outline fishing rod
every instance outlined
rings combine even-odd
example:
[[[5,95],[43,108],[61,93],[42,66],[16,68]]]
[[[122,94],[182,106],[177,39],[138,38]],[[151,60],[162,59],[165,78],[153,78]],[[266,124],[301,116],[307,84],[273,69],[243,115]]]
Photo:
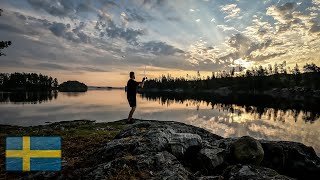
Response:
[[[144,77],[147,81],[146,72],[146,66],[145,64],[144,73]]]

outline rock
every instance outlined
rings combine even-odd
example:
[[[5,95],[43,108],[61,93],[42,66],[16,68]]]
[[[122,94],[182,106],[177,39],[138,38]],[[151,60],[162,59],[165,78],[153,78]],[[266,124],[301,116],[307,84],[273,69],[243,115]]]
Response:
[[[197,179],[199,180],[224,180],[223,176],[203,176],[199,178]]]
[[[198,151],[196,165],[204,174],[213,174],[213,173],[218,166],[222,165],[225,161],[225,151],[224,149],[218,148],[213,149],[203,148],[205,149],[201,149],[199,153]]]
[[[316,154],[312,147],[308,147],[300,143],[292,142],[283,142],[261,141],[261,143],[265,153],[265,156],[263,160],[261,165],[274,169],[281,173],[292,177],[296,177],[302,179],[318,179],[320,176],[320,158]]]
[[[299,143],[287,142],[273,142],[261,140],[261,145],[260,142],[250,137],[232,138],[223,138],[213,134],[203,129],[177,122],[147,121],[138,121],[134,124],[130,125],[116,136],[113,140],[104,142],[99,149],[95,150],[83,163],[87,163],[89,167],[79,168],[71,171],[73,174],[84,179],[168,179],[192,180],[199,179],[205,180],[238,179],[263,179],[290,180],[288,176],[301,179],[317,179],[319,177],[319,158],[311,147],[307,147]],[[52,179],[77,179],[66,172],[58,172],[60,173],[29,174],[28,179],[43,179],[43,177],[49,177]],[[70,126],[62,126],[68,129]],[[73,127],[74,123],[69,125]],[[261,166],[254,166],[260,164]]]
[[[186,133],[173,133],[170,142],[169,142],[172,154],[179,158],[184,157],[185,153],[189,150],[191,154],[200,150],[202,146],[202,140],[200,136],[196,134]]]
[[[111,179],[114,177],[119,177],[116,179],[128,179],[132,178],[141,179],[182,179],[180,180],[190,179],[194,178],[192,174],[185,169],[179,162],[175,156],[166,151],[159,153],[155,154],[151,153],[142,154],[137,156],[125,156],[114,160],[110,162],[99,165],[97,168],[86,176],[85,175],[85,179]],[[152,169],[152,175],[149,173]]]
[[[255,140],[254,138],[247,136],[243,136],[245,137],[242,137],[237,140],[232,144],[233,156],[237,162],[245,164],[250,164],[259,165],[263,159],[264,156],[264,152],[262,147],[259,141]]]
[[[294,179],[281,175],[280,175],[274,170],[268,168],[260,167],[249,165],[242,165],[244,166],[238,165],[234,165],[236,166],[231,166],[227,168],[224,174],[224,178],[230,180],[249,180],[247,179],[256,180],[292,180]]]
[[[280,170],[284,167],[285,163],[285,156],[283,147],[279,144],[275,143],[263,142],[261,142],[261,144],[264,150],[264,158],[262,162],[262,166],[263,165],[266,167],[272,167],[273,169]]]
[[[174,178],[181,179],[187,179],[194,178],[194,176],[190,172],[186,170],[183,166],[178,160],[177,158],[168,152],[164,151],[166,152],[163,152],[156,154],[157,159],[156,160],[156,167],[158,170],[157,174],[156,172],[156,177],[158,177],[158,179],[176,179]]]

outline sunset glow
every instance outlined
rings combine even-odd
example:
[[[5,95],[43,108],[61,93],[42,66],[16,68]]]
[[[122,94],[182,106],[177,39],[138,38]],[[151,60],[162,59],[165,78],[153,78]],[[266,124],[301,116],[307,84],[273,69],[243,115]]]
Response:
[[[124,86],[128,78],[128,72],[136,71],[138,81],[142,78],[144,67],[148,66],[146,74],[151,78],[156,78],[163,74],[177,76],[196,75],[199,70],[202,76],[206,76],[218,71],[229,70],[240,65],[248,69],[252,67],[261,65],[266,67],[270,64],[279,63],[286,61],[288,66],[293,67],[296,63],[301,67],[306,63],[320,64],[320,23],[319,19],[320,1],[316,0],[297,1],[281,0],[268,0],[260,1],[238,0],[219,1],[213,0],[178,0],[174,1],[162,0],[122,0],[116,1],[94,0],[90,1],[80,0],[54,0],[50,1],[36,0],[26,0],[18,1],[2,0],[0,4],[4,11],[0,19],[0,39],[11,40],[14,44],[4,52],[8,55],[0,59],[0,71],[9,73],[19,71],[44,73],[58,78],[60,83],[67,80],[79,80],[89,85],[102,86]]]

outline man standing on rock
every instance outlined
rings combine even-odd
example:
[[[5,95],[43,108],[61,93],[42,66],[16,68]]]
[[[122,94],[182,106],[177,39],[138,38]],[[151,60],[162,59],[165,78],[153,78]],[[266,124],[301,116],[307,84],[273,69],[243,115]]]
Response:
[[[130,72],[130,78],[127,83],[127,97],[129,104],[131,108],[131,110],[128,117],[127,122],[128,123],[132,123],[135,121],[132,118],[134,112],[136,108],[136,98],[137,88],[139,87],[143,88],[144,86],[144,82],[146,78],[144,77],[142,81],[143,82],[136,82],[135,80],[135,76],[134,72]]]

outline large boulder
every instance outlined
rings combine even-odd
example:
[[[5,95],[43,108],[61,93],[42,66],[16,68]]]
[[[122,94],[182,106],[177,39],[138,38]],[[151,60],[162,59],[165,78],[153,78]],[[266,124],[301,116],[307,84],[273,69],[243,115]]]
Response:
[[[200,150],[202,146],[202,140],[200,136],[196,134],[186,133],[173,133],[171,139],[169,143],[170,144],[171,152],[174,155],[179,158],[183,158],[185,155],[188,150],[190,152],[188,153],[196,152]]]
[[[198,152],[197,157],[196,165],[199,170],[203,172],[201,173],[208,174],[213,174],[217,169],[217,168],[225,163],[225,159],[226,153],[224,149],[218,148],[203,148]]]
[[[292,177],[296,177],[300,179],[319,179],[320,175],[320,158],[316,154],[312,147],[308,147],[300,143],[280,141],[281,142],[267,141],[261,141],[261,143],[265,153],[265,156],[261,164],[263,166],[271,168],[276,170],[281,173]]]
[[[290,178],[286,176],[280,175],[274,170],[268,168],[260,167],[249,165],[236,165],[226,168],[224,175],[225,179],[232,180],[279,180],[293,180],[293,178]]]
[[[247,136],[243,136],[237,140],[232,144],[232,149],[234,160],[239,163],[259,165],[263,159],[264,155],[264,151],[259,141],[251,137]]]

